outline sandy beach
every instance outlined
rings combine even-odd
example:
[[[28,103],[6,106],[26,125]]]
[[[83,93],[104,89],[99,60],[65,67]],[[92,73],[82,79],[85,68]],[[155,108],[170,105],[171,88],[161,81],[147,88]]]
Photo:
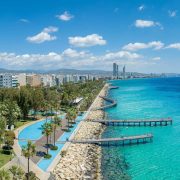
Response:
[[[52,174],[55,180],[62,179],[66,180],[71,179],[77,180],[88,179],[102,179],[101,172],[101,149],[102,148],[97,145],[83,144],[70,144],[66,150],[65,155],[61,158],[59,162],[55,168]],[[108,88],[108,87],[107,83],[100,92],[99,94],[94,101],[89,109],[88,115],[87,115],[86,119],[90,120],[82,122],[80,127],[74,137],[74,139],[79,140],[92,138],[96,138],[100,137],[100,136],[103,131],[105,127],[101,124],[100,123],[90,122],[93,119],[99,119],[104,117],[104,113],[102,110],[98,110],[94,111],[93,109],[100,108],[103,104],[103,99],[98,96],[105,96],[107,92]]]

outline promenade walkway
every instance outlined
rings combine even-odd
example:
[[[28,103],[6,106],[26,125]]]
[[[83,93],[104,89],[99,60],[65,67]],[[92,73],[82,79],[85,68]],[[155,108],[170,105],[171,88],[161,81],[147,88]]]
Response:
[[[23,155],[22,157],[21,148],[18,142],[18,139],[15,139],[13,147],[13,149],[17,157],[17,160],[18,162],[25,171],[27,172],[27,160]],[[33,171],[40,180],[42,179],[43,180],[48,180],[48,179],[50,175],[50,173],[46,172],[45,172],[41,169],[30,159],[30,171]],[[34,121],[23,126],[22,126],[14,131],[15,132],[15,136],[18,137],[19,132],[30,125],[31,125],[38,122],[38,121],[42,121],[45,119],[40,119],[42,120]]]

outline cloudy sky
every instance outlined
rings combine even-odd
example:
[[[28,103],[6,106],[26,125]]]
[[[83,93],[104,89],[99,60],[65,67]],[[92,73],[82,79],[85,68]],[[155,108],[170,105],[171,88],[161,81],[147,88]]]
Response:
[[[174,0],[113,0],[109,1],[105,0],[5,0],[0,2],[0,68],[15,69],[52,69],[67,68],[112,70],[112,62],[117,62],[120,67],[126,64],[128,71],[149,72],[176,72],[180,73],[180,0]]]

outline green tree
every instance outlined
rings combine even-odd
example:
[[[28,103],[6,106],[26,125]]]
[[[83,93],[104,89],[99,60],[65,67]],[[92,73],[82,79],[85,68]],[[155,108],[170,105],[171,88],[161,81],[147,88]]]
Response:
[[[21,111],[19,107],[16,102],[12,101],[14,102],[12,102],[8,100],[4,101],[4,102],[0,104],[0,111],[2,116],[4,116],[7,122],[7,125],[10,127],[15,124],[15,123],[21,115]]]
[[[27,158],[28,162],[28,168],[27,179],[29,180],[30,165],[30,158],[34,156],[36,152],[35,145],[30,141],[28,141],[27,145],[22,147],[22,153],[25,158]]]
[[[42,109],[44,101],[44,97],[43,93],[42,88],[34,88],[32,91],[32,96],[31,94],[32,98],[32,107],[34,111],[34,119],[36,117],[37,111]]]
[[[29,89],[26,87],[22,87],[20,88],[19,97],[18,104],[22,112],[24,120],[25,119],[26,119],[30,110],[32,107],[32,99],[30,91],[31,91],[29,87]]]

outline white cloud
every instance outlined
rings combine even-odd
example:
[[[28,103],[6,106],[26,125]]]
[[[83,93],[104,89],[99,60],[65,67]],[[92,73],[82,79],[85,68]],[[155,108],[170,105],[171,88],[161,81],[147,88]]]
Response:
[[[145,6],[143,5],[139,6],[138,9],[139,11],[143,11],[145,8]]]
[[[49,27],[42,29],[44,30],[36,35],[27,37],[26,40],[32,43],[42,43],[46,41],[52,41],[57,39],[57,37],[52,35],[51,34],[51,33],[59,31],[58,30],[58,29],[57,27],[49,26]]]
[[[148,20],[143,20],[137,19],[139,20],[136,20],[134,25],[139,28],[146,28],[151,27],[158,26],[162,29],[163,29],[162,25],[158,22],[156,22]]]
[[[142,43],[138,42],[134,43],[130,43],[122,47],[124,48],[121,49],[125,50],[130,51],[135,51],[139,50],[144,49],[152,48],[156,50],[160,49],[164,47],[164,43],[163,43],[160,41],[151,41],[153,42],[146,43]]]
[[[24,23],[28,23],[31,22],[27,19],[22,19],[24,18],[18,20]]]
[[[174,43],[169,45],[165,48],[168,49],[176,49],[180,50],[180,43]]]
[[[104,45],[106,44],[106,40],[103,39],[103,37],[97,34],[90,34],[92,35],[88,35],[84,37],[79,36],[73,37],[69,37],[69,43],[74,46],[77,47],[87,47],[99,45]]]
[[[174,11],[169,11],[171,10],[168,11],[169,17],[175,17],[177,15],[177,11],[176,10]]]
[[[101,55],[95,55],[89,52],[85,51],[79,51],[72,49],[69,48],[60,53],[52,52],[51,52],[47,54],[26,54],[4,53],[0,53],[0,62],[2,67],[7,67],[10,69],[48,69],[69,68],[80,68],[105,69],[109,69],[109,67],[111,67],[113,62],[117,62],[117,63],[122,65],[125,64],[129,65],[142,63],[141,59],[142,57],[140,54],[128,52],[129,51],[123,51],[111,52],[105,53]]]
[[[124,58],[129,59],[137,59],[142,57],[142,56],[136,53],[132,53],[127,51],[117,51],[119,52],[108,53],[104,55],[106,56],[102,57],[106,60],[112,60]]]
[[[73,18],[75,17],[68,12],[66,10],[64,13],[60,15],[56,15],[57,18],[63,21],[68,21],[72,19]]]

